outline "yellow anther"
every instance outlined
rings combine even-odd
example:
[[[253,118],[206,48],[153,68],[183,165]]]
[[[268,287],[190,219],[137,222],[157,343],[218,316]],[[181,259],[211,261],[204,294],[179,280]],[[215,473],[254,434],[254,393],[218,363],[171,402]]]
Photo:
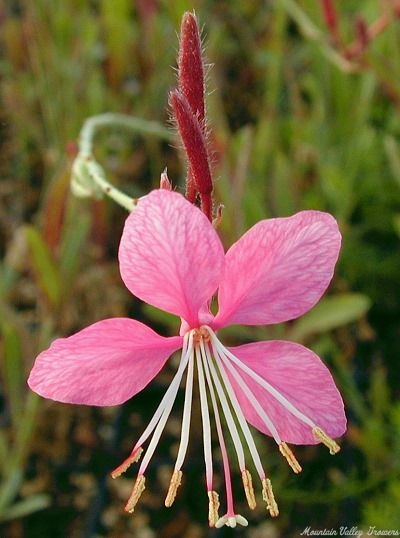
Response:
[[[129,512],[130,513],[134,512],[135,507],[139,499],[145,488],[145,479],[144,475],[139,475],[137,478],[130,497],[125,507],[125,511]]]
[[[168,507],[172,506],[176,496],[177,490],[181,483],[182,475],[183,474],[181,470],[175,470],[172,475],[170,483],[169,488],[165,501],[165,506]]]
[[[133,463],[138,461],[140,458],[143,451],[141,447],[138,449],[127,458],[126,458],[122,464],[112,471],[111,476],[114,479],[118,477],[126,471]]]
[[[301,472],[302,468],[296,458],[292,451],[285,442],[283,442],[279,444],[279,449],[281,453],[286,459],[293,471],[297,474]]]
[[[340,451],[340,446],[331,438],[320,428],[319,427],[315,427],[312,431],[316,438],[322,442],[329,450],[331,455],[333,455]]]
[[[272,517],[276,517],[279,515],[279,511],[278,506],[275,500],[272,488],[271,481],[265,477],[262,481],[263,490],[262,491],[263,500],[267,503],[267,509]]]
[[[242,471],[242,480],[246,497],[249,506],[252,510],[256,508],[256,503],[254,491],[252,482],[252,478],[250,472],[246,469]]]
[[[209,521],[209,526],[214,528],[216,523],[219,519],[218,511],[220,506],[218,493],[215,491],[208,491],[209,505],[209,513],[208,517]]]

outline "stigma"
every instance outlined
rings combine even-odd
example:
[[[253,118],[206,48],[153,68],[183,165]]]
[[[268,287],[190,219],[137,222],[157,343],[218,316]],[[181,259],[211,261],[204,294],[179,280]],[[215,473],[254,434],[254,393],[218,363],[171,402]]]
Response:
[[[125,508],[126,512],[133,512],[145,488],[145,473],[166,425],[183,379],[185,388],[180,440],[175,463],[165,501],[167,507],[172,506],[184,477],[182,470],[188,447],[192,411],[193,387],[196,379],[200,403],[205,471],[205,483],[209,507],[208,514],[209,526],[219,528],[225,525],[230,527],[247,526],[247,520],[235,512],[232,482],[232,470],[235,466],[242,477],[243,493],[251,510],[256,507],[257,497],[249,467],[249,462],[258,475],[261,496],[271,517],[279,516],[279,509],[273,493],[271,481],[265,471],[257,447],[236,394],[239,389],[242,395],[271,433],[281,453],[295,474],[300,473],[302,469],[292,450],[280,436],[277,428],[268,413],[268,409],[263,408],[253,393],[244,374],[248,376],[297,419],[310,428],[316,440],[327,446],[331,454],[337,453],[340,448],[311,418],[305,415],[286,397],[268,383],[223,345],[210,327],[204,325],[198,328],[188,330],[184,336],[182,350],[178,368],[153,417],[126,460],[113,471],[111,476],[115,478],[125,472],[133,463],[138,461],[143,452],[143,445],[150,439],[139,468],[137,479]],[[214,488],[214,472],[213,449],[216,440],[221,454],[224,481],[225,515],[219,516],[220,496]],[[232,461],[232,453],[227,451],[226,434],[234,448],[235,465]],[[235,390],[231,381],[235,380]],[[216,433],[213,440],[212,431]]]

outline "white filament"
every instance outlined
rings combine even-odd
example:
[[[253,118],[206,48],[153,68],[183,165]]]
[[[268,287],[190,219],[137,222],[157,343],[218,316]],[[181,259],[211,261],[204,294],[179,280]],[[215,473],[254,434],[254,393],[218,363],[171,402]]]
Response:
[[[249,449],[256,469],[261,479],[264,479],[266,475],[262,465],[261,460],[252,435],[246,420],[231,384],[222,364],[220,362],[225,360],[217,351],[213,344],[213,350],[217,365],[221,372],[221,377],[223,378],[225,387],[230,399],[236,415]],[[229,369],[233,367],[229,364],[225,364]]]
[[[192,351],[189,358],[188,370],[186,383],[183,415],[182,422],[180,443],[175,467],[175,471],[181,470],[187,450],[189,437],[191,414],[193,382],[194,355]]]
[[[208,364],[205,369],[207,377],[207,369],[210,368],[212,375],[212,381],[217,392],[230,433],[234,444],[238,459],[239,466],[242,472],[245,468],[245,459],[242,445],[235,422],[234,421],[229,405],[217,373],[209,350],[204,344],[203,340],[201,340],[200,345],[201,354],[203,355],[204,364]]]
[[[152,418],[145,430],[137,442],[132,452],[133,453],[144,443],[151,434],[156,426],[162,414],[170,400],[174,401],[176,396],[177,391],[185,369],[190,356],[188,352],[189,334],[185,334],[180,363],[177,371]]]
[[[294,416],[312,428],[316,428],[316,424],[308,417],[300,411],[278,391],[260,376],[241,361],[226,348],[222,345],[212,330],[207,327],[212,340],[219,351],[223,353],[243,371],[247,374],[270,394],[286,409]]]
[[[251,391],[249,387],[240,375],[235,369],[226,356],[220,352],[217,351],[217,356],[218,356],[235,379],[250,403],[255,410],[259,416],[265,423],[277,444],[279,444],[282,442],[278,432],[275,426],[272,421],[268,415],[262,407]]]
[[[198,376],[201,410],[203,434],[203,443],[207,485],[208,489],[212,490],[213,472],[211,439],[211,432],[209,412],[204,375],[200,351],[196,346],[196,356]]]
[[[171,412],[179,387],[179,385],[190,358],[193,354],[193,335],[191,331],[185,335],[185,343],[189,339],[188,346],[184,345],[178,370],[169,388],[166,393],[153,418],[145,432],[147,435],[145,439],[149,436],[155,425],[157,422],[157,426],[154,431],[153,436],[140,465],[139,475],[143,475],[156,448],[168,418]],[[157,414],[157,418],[155,421],[154,418]],[[138,441],[136,446],[140,446]],[[144,433],[140,440],[144,437]],[[151,429],[148,428],[152,425]]]

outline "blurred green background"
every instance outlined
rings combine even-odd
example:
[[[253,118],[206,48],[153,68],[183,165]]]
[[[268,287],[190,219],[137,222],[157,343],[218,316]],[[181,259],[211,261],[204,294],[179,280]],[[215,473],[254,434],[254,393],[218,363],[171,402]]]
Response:
[[[249,538],[297,537],[305,529],[350,529],[400,530],[400,405],[399,400],[400,152],[400,8],[395,0],[351,0],[336,3],[337,25],[327,23],[328,1],[306,0],[200,0],[196,1],[136,0],[4,0],[0,5],[0,351],[1,355],[0,474],[0,537],[37,537],[190,538],[237,536]],[[323,447],[295,447],[304,472],[294,477],[270,439],[255,434],[266,466],[270,472],[281,515],[271,521],[262,502],[250,515],[240,484],[236,484],[238,511],[250,519],[249,528],[208,530],[199,427],[194,429],[182,487],[172,508],[164,509],[163,501],[175,455],[182,406],[176,408],[150,469],[146,492],[132,517],[121,511],[135,476],[134,470],[113,482],[108,473],[126,457],[157,405],[171,377],[168,368],[145,391],[121,408],[99,409],[62,405],[42,400],[27,390],[26,379],[35,356],[56,336],[67,335],[101,318],[126,315],[145,320],[165,335],[176,329],[177,321],[144,306],[127,292],[119,277],[116,254],[126,212],[108,200],[77,200],[69,191],[70,170],[80,128],[87,117],[109,111],[123,113],[168,125],[167,95],[175,83],[177,39],[182,12],[194,9],[204,29],[205,51],[209,63],[207,103],[216,182],[216,200],[226,206],[220,232],[227,247],[257,220],[310,208],[330,211],[339,221],[344,240],[340,261],[328,295],[308,316],[284,326],[236,329],[225,336],[232,344],[258,338],[286,338],[301,342],[318,352],[330,368],[345,399],[349,425],[340,453],[332,458]],[[141,132],[110,128],[99,133],[95,152],[112,182],[134,197],[156,187],[165,165],[175,188],[183,189],[185,168],[173,142]]]

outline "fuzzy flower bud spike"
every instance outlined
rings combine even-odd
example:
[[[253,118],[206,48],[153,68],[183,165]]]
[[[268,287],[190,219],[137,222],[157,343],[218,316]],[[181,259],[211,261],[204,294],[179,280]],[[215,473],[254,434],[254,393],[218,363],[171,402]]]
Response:
[[[186,198],[193,204],[199,196],[202,210],[211,222],[212,218],[212,198],[213,184],[211,175],[207,142],[207,136],[204,92],[205,94],[204,65],[202,54],[201,39],[196,17],[193,13],[185,13],[182,19],[180,37],[180,50],[178,60],[178,89],[171,92],[170,101],[173,117],[175,119],[188,161],[188,166],[186,184]]]

